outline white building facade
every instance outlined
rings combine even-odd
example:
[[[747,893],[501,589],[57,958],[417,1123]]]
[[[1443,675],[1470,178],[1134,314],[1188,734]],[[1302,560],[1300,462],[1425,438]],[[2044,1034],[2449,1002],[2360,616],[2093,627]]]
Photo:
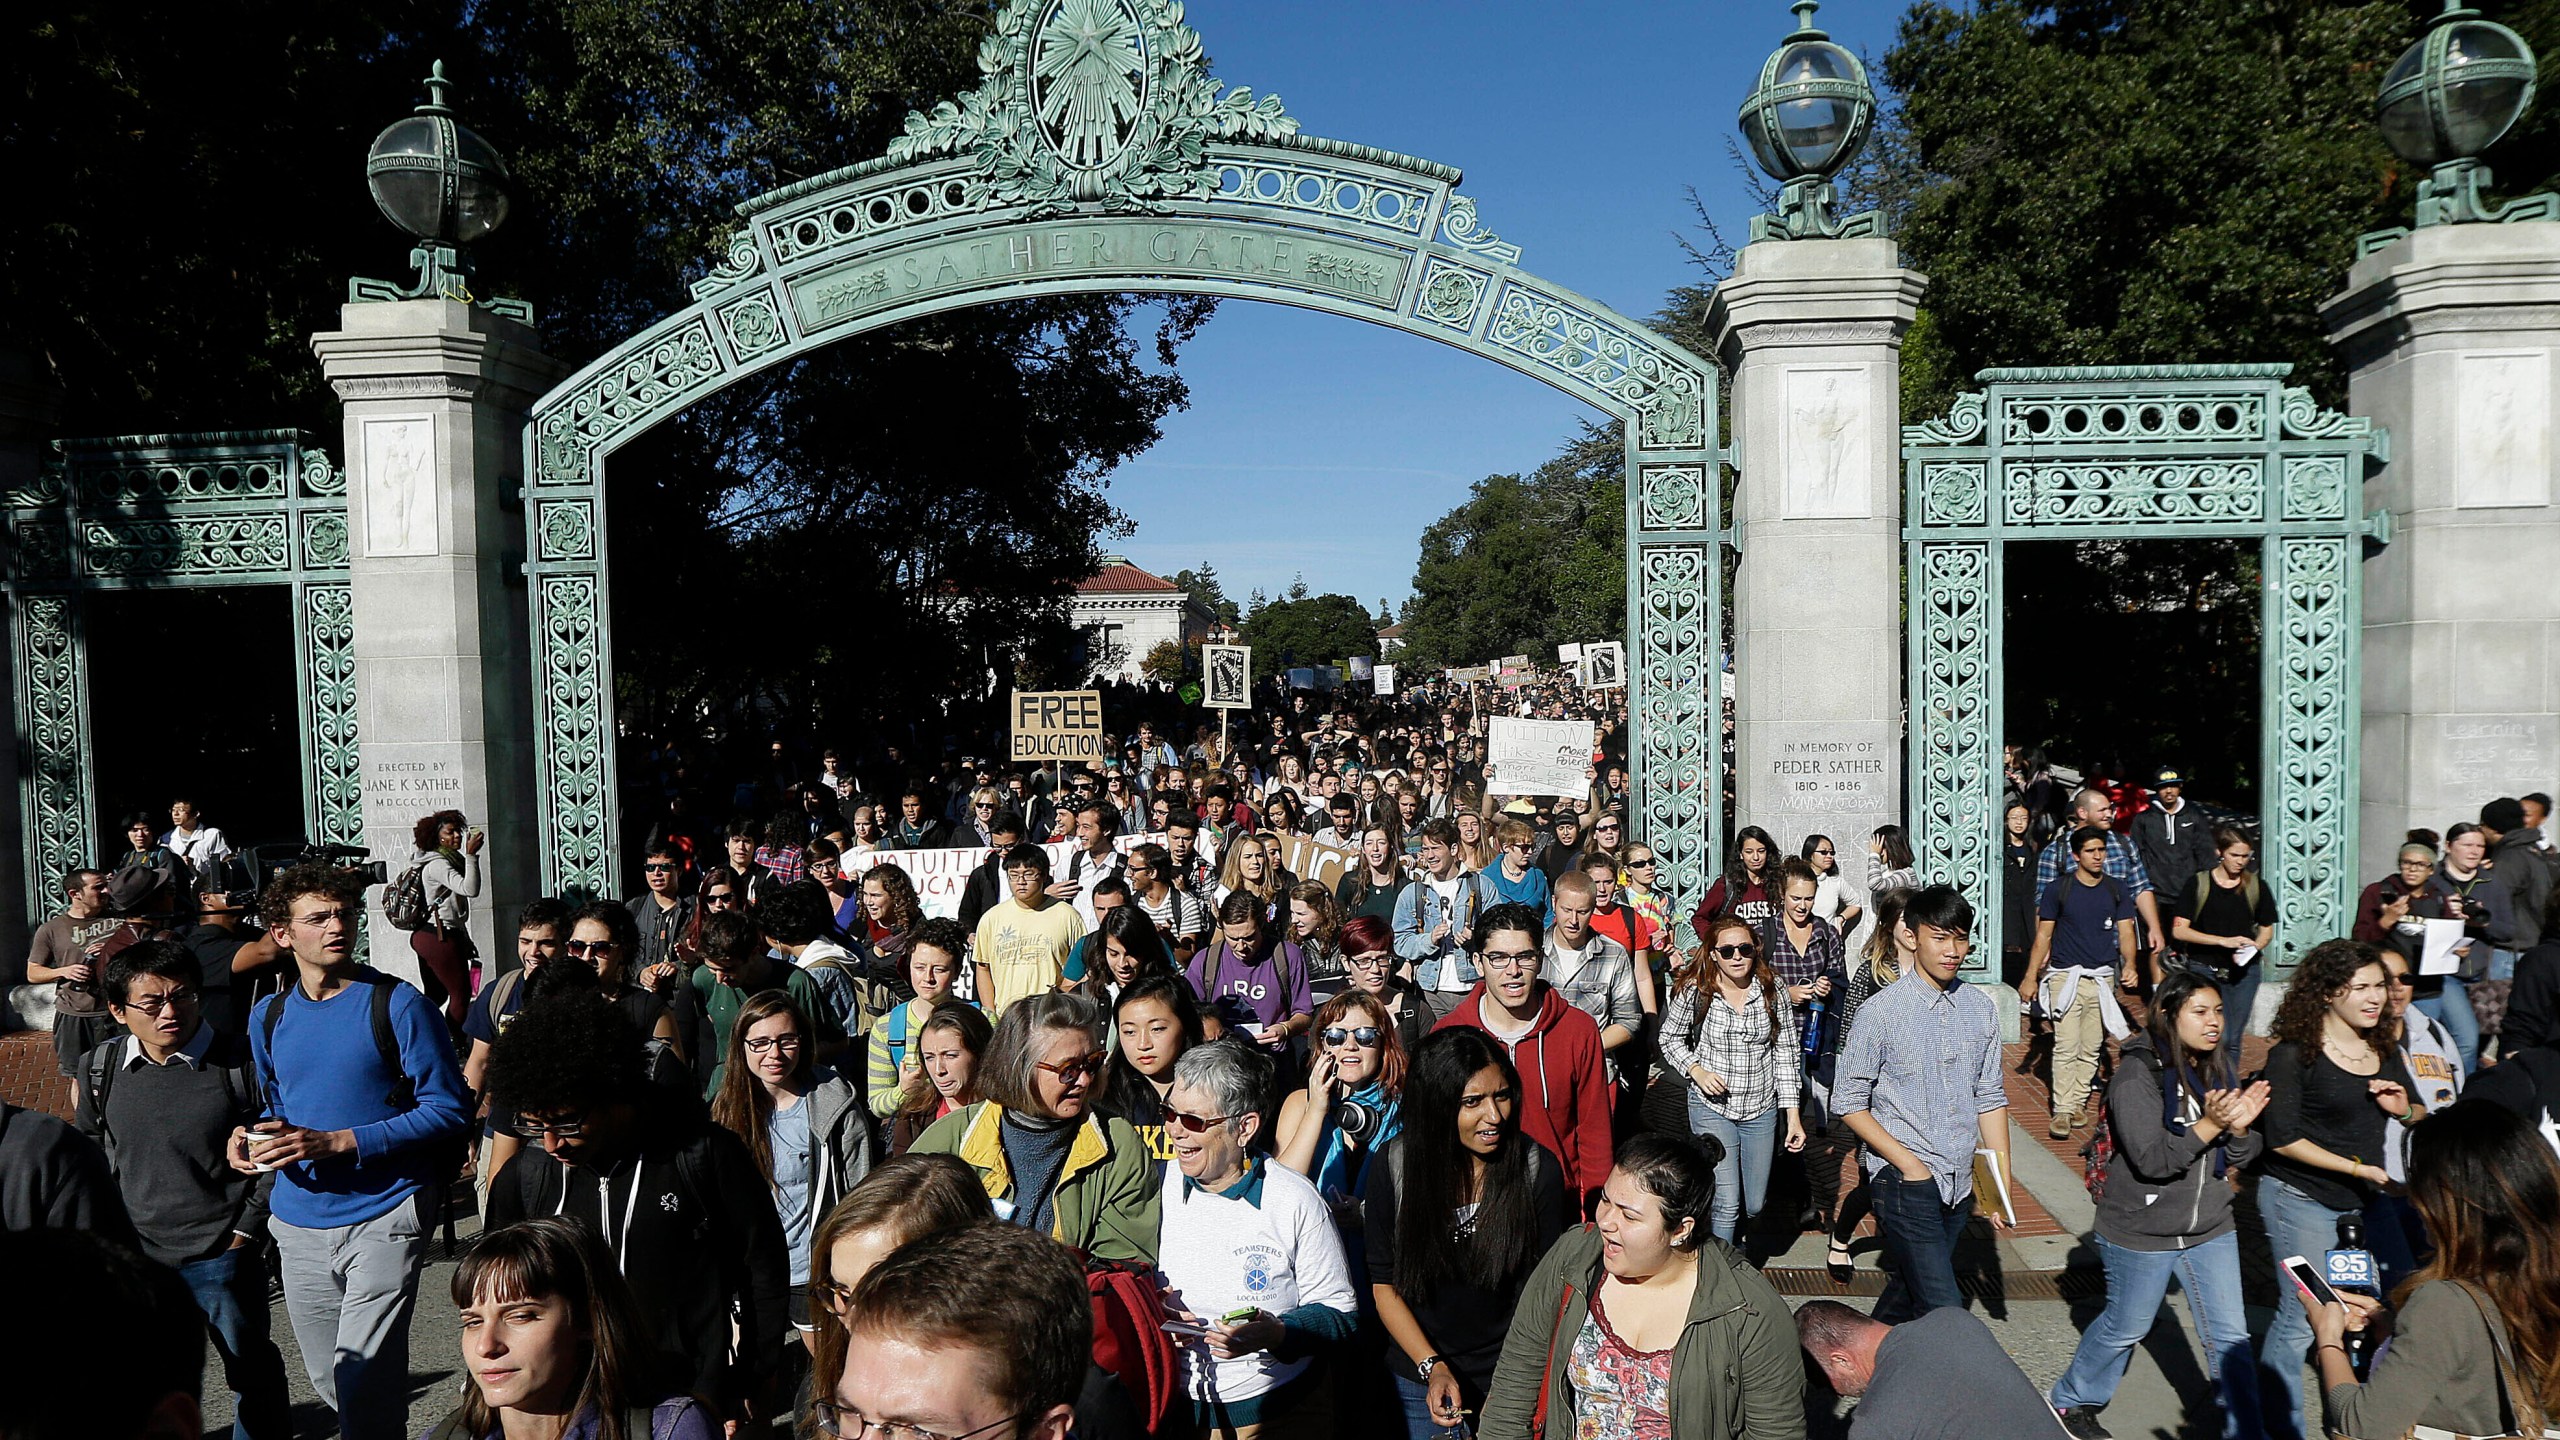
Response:
[[[1084,641],[1091,681],[1137,683],[1145,678],[1141,668],[1151,650],[1167,640],[1186,647],[1207,637],[1212,618],[1175,584],[1130,564],[1123,556],[1105,556],[1101,571],[1079,583],[1070,605],[1070,620]]]

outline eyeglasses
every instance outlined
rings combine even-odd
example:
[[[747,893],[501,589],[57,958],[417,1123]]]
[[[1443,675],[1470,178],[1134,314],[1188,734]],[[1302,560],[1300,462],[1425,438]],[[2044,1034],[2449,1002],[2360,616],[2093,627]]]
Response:
[[[947,1434],[900,1422],[874,1421],[851,1408],[820,1400],[813,1403],[819,1430],[840,1440],[966,1440],[1001,1426],[1025,1420],[1032,1412],[1007,1416],[959,1434]]]
[[[588,959],[609,956],[620,948],[614,941],[591,941],[569,940],[562,945],[563,953],[573,958]]]
[[[1385,968],[1392,964],[1394,958],[1390,952],[1370,952],[1346,957],[1345,963],[1350,966],[1365,968]]]
[[[1713,953],[1722,958],[1739,958],[1757,955],[1756,945],[1748,944],[1713,946]]]
[[[1168,1126],[1180,1128],[1189,1133],[1196,1134],[1202,1133],[1236,1118],[1232,1116],[1203,1117],[1182,1112],[1168,1104],[1162,1107],[1163,1116]]]
[[[643,865],[644,873],[662,873],[673,872],[678,868],[675,864],[666,862],[652,862]]]
[[[743,1041],[743,1048],[750,1054],[764,1054],[778,1049],[786,1053],[798,1052],[803,1046],[803,1038],[796,1034],[787,1035],[749,1038]]]
[[[1542,958],[1539,952],[1496,952],[1488,950],[1482,953],[1481,962],[1484,968],[1491,969],[1511,970],[1536,967]]]
[[[818,1303],[841,1317],[848,1308],[853,1291],[852,1285],[832,1281],[811,1286],[811,1297]]]
[[[200,1001],[200,995],[195,989],[179,988],[162,994],[142,996],[123,1002],[123,1008],[139,1011],[148,1015],[156,1015],[180,1005],[191,1005]]]
[[[564,1140],[573,1140],[581,1137],[587,1119],[583,1115],[576,1119],[556,1122],[546,1122],[518,1116],[509,1127],[518,1136],[524,1139],[539,1142],[547,1136]]]
[[[1035,1067],[1055,1075],[1062,1083],[1073,1084],[1080,1079],[1088,1081],[1098,1076],[1108,1065],[1108,1055],[1096,1053],[1077,1060],[1063,1063],[1035,1062]]]
[[[1383,1032],[1375,1026],[1362,1026],[1348,1030],[1338,1027],[1328,1028],[1321,1032],[1321,1039],[1327,1046],[1339,1046],[1347,1040],[1362,1046],[1376,1045],[1379,1041]]]

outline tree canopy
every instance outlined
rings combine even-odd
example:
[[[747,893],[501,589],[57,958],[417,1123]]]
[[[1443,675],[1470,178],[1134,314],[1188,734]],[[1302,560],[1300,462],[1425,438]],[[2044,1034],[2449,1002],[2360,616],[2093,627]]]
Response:
[[[973,86],[988,7],[963,0],[732,0],[717,6],[654,5],[642,0],[292,0],[235,8],[137,0],[102,11],[38,10],[0,61],[0,148],[18,192],[0,214],[8,341],[37,352],[67,386],[69,435],[297,425],[337,448],[338,414],[307,347],[308,333],[334,328],[349,275],[405,279],[408,242],[373,210],[361,170],[372,134],[416,105],[431,57],[445,60],[460,117],[500,149],[517,181],[511,221],[479,249],[479,291],[529,300],[551,353],[578,364],[686,302],[685,286],[724,254],[738,200],[881,153],[907,112]],[[1070,586],[1129,525],[1103,490],[1109,469],[1147,447],[1188,394],[1171,365],[1211,303],[1099,297],[1012,302],[873,332],[733,386],[617,452],[610,466],[621,717],[632,726],[750,725],[761,710],[814,730],[933,715],[1022,679],[1041,684],[1074,651],[1063,608]]]
[[[1281,599],[1260,604],[1243,617],[1240,639],[1251,647],[1255,679],[1267,678],[1287,668],[1345,664],[1351,656],[1376,654],[1376,629],[1373,618],[1355,598],[1339,594],[1313,595],[1301,581]]]
[[[1588,424],[1558,455],[1527,476],[1494,475],[1476,483],[1467,500],[1425,530],[1412,595],[1402,614],[1410,663],[1419,666],[1475,666],[1514,652],[1547,656],[1560,644],[1623,638],[1625,597],[1624,448],[1615,425]]]

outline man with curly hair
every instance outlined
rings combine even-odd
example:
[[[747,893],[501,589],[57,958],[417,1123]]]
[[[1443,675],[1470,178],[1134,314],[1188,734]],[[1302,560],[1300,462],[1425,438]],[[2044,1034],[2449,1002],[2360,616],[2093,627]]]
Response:
[[[594,993],[536,998],[494,1044],[488,1080],[494,1107],[512,1114],[525,1145],[491,1181],[485,1223],[493,1229],[533,1215],[565,1214],[589,1226],[616,1260],[631,1288],[650,1338],[691,1377],[682,1387],[703,1396],[733,1420],[776,1414],[770,1393],[789,1322],[787,1249],[772,1193],[742,1140],[709,1122],[689,1096],[648,1083],[643,1038],[618,1008]],[[729,1363],[732,1308],[742,1337],[738,1364]]]
[[[275,1174],[269,1207],[289,1319],[315,1391],[338,1412],[341,1434],[366,1439],[404,1435],[409,1393],[408,1334],[429,1227],[429,1199],[460,1167],[455,1147],[468,1128],[471,1108],[444,1017],[413,985],[354,962],[356,933],[363,920],[360,890],[343,870],[309,863],[288,868],[270,884],[259,906],[271,938],[294,962],[291,983],[256,1007],[249,1026],[254,1067],[274,1119],[229,1132],[228,1157],[235,1170]]]

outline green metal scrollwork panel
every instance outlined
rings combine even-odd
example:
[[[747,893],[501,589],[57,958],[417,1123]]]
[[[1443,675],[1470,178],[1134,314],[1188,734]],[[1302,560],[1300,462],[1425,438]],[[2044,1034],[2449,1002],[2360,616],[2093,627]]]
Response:
[[[1181,293],[1277,302],[1365,320],[1462,348],[1582,399],[1627,425],[1631,471],[1685,465],[1710,477],[1717,443],[1714,373],[1708,364],[1614,310],[1517,269],[1522,252],[1484,226],[1455,169],[1389,151],[1302,135],[1279,101],[1215,80],[1175,0],[1012,0],[997,10],[979,56],[984,81],[967,95],[914,116],[885,155],[751,199],[717,266],[690,287],[693,303],[609,352],[535,404],[528,433],[528,568],[534,583],[538,763],[546,795],[543,853],[551,888],[609,890],[616,879],[610,653],[605,616],[604,463],[619,445],[725,385],[845,337],[954,309],[1050,294]],[[1654,502],[1700,518],[1695,533],[1667,510],[1628,552],[1636,781],[1648,789],[1635,824],[1693,879],[1711,861],[1722,785],[1715,684],[1722,601],[1714,484],[1701,479],[1695,498]]]
[[[21,854],[26,858],[25,884],[31,915],[49,914],[61,877],[73,869],[93,864],[97,849],[91,823],[91,759],[86,713],[86,654],[77,604],[70,595],[23,596],[16,608],[16,722],[22,745],[24,828]]]
[[[2262,741],[2262,767],[2272,799],[2260,867],[2274,886],[2280,924],[2276,946],[2279,963],[2289,966],[2317,941],[2349,933],[2357,891],[2355,763],[2358,753],[2361,540],[2346,536],[2279,536],[2267,544],[2268,612],[2261,646],[2267,714]]]
[[[1905,429],[1906,530],[1911,616],[1910,772],[1915,845],[1924,874],[1951,879],[1974,901],[1983,966],[2000,952],[1996,843],[2004,714],[2000,690],[2002,546],[2025,540],[2237,538],[2261,541],[2266,587],[2262,642],[2261,866],[2273,882],[2282,921],[2272,967],[2283,970],[2311,943],[2345,931],[2354,894],[2359,563],[2367,537],[2357,493],[2385,438],[2364,419],[2322,411],[2279,364],[1983,371],[1984,392],[1960,397],[1945,418]]]
[[[362,844],[363,828],[351,585],[314,583],[301,589],[297,614],[305,705],[303,718],[306,827],[310,835],[325,843]]]
[[[1912,787],[1916,861],[1922,876],[1954,884],[1976,903],[1975,942],[1966,978],[1998,978],[2001,908],[1995,904],[2000,858],[1995,844],[2001,763],[1999,746],[2003,701],[1998,682],[2002,617],[1994,547],[1981,540],[1917,544],[1909,569],[1910,703],[1908,771]]]
[[[9,548],[0,584],[15,600],[13,624],[19,662],[16,694],[29,905],[39,914],[59,899],[53,885],[63,870],[93,862],[94,779],[85,707],[85,645],[79,596],[93,590],[282,584],[292,590],[303,708],[299,718],[305,821],[313,839],[360,843],[344,473],[294,430],[247,430],[57,440],[58,461],[5,496]]]

